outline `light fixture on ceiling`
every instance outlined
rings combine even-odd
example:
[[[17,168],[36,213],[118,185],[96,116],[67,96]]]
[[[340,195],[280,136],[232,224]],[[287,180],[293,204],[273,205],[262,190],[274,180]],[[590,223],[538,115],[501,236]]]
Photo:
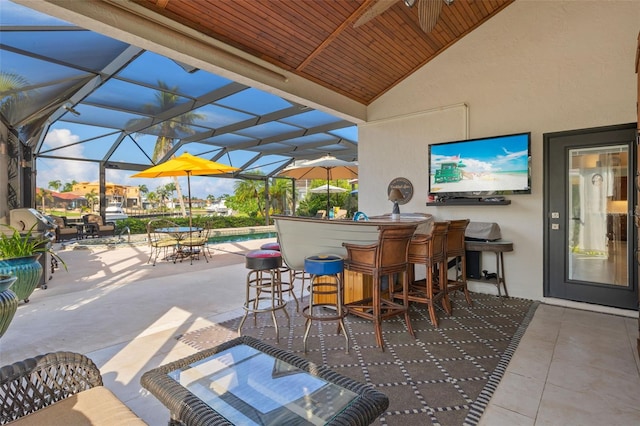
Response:
[[[403,2],[407,7],[411,8],[415,5],[418,0],[403,0]],[[453,4],[455,0],[441,0],[448,6],[449,6]],[[436,0],[438,1],[440,0]]]
[[[398,188],[394,188],[389,192],[388,199],[393,202],[393,208],[391,216],[392,220],[400,220],[400,211],[398,201],[404,200],[404,196]]]
[[[443,4],[450,6],[454,3],[454,0],[402,0],[402,3],[409,8],[417,7],[418,22],[421,29],[428,34],[433,30],[438,20]],[[367,9],[359,17],[354,23],[354,28],[357,28],[375,18],[389,9],[399,0],[372,0]]]
[[[63,107],[64,109],[73,114],[77,116],[79,116],[82,114],[76,110],[70,102],[68,102],[63,105]]]

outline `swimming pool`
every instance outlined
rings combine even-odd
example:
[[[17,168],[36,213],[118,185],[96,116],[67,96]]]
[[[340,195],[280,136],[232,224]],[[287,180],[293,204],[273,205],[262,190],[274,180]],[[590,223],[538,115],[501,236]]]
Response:
[[[86,248],[96,246],[114,246],[148,245],[148,239],[147,234],[133,234],[119,237],[108,237],[66,241],[61,243],[63,246],[68,245],[82,247]],[[248,241],[256,239],[276,238],[278,234],[274,231],[265,231],[259,230],[262,232],[250,232],[239,234],[231,234],[210,236],[208,240],[208,244],[213,244]]]
[[[257,239],[275,238],[278,234],[275,232],[261,232],[257,233],[253,233],[232,235],[225,235],[221,236],[209,237],[208,242],[210,244],[222,243],[247,241]]]

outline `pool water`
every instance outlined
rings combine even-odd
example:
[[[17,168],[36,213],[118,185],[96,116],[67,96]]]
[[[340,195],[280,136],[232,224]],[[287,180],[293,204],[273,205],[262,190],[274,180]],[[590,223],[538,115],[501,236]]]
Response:
[[[138,234],[128,235],[126,234],[122,236],[97,238],[66,241],[60,243],[64,246],[66,245],[77,246],[81,248],[89,246],[100,246],[105,245],[109,246],[126,245],[148,245],[148,239],[147,234]],[[211,244],[235,242],[248,241],[256,239],[276,238],[278,234],[274,231],[266,231],[264,232],[251,232],[240,234],[234,234],[209,237],[208,243]]]
[[[275,232],[264,232],[262,233],[254,233],[234,235],[217,236],[213,237],[209,237],[208,243],[212,244],[221,243],[234,242],[247,241],[257,239],[275,238],[278,234]]]

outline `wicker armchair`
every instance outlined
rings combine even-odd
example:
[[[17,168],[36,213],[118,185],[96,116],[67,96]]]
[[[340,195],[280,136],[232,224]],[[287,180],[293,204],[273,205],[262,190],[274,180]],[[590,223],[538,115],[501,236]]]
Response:
[[[88,214],[83,216],[83,221],[85,225],[85,236],[92,236],[96,237],[109,236],[115,236],[115,231],[116,227],[114,222],[103,222],[102,216],[95,214]]]
[[[77,227],[68,225],[66,216],[59,216],[49,215],[53,220],[57,226],[55,231],[56,237],[56,242],[64,241],[77,238]]]
[[[71,352],[56,352],[31,358],[0,368],[0,424],[6,424],[15,421],[14,425],[27,424],[51,424],[55,420],[56,424],[129,425],[145,423],[115,397],[108,389],[104,388],[100,372],[96,365],[86,356]]]

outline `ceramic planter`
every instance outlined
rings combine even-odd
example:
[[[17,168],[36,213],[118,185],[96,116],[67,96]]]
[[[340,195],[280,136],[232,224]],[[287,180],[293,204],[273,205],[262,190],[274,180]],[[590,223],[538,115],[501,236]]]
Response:
[[[17,277],[9,275],[0,275],[0,338],[5,333],[14,316],[18,306],[18,298],[14,292],[10,289],[17,279]]]
[[[35,255],[8,259],[0,260],[0,275],[13,275],[18,278],[11,288],[18,298],[18,300],[24,300],[27,304],[30,296],[38,284],[43,272],[42,266],[38,261],[40,254]]]

